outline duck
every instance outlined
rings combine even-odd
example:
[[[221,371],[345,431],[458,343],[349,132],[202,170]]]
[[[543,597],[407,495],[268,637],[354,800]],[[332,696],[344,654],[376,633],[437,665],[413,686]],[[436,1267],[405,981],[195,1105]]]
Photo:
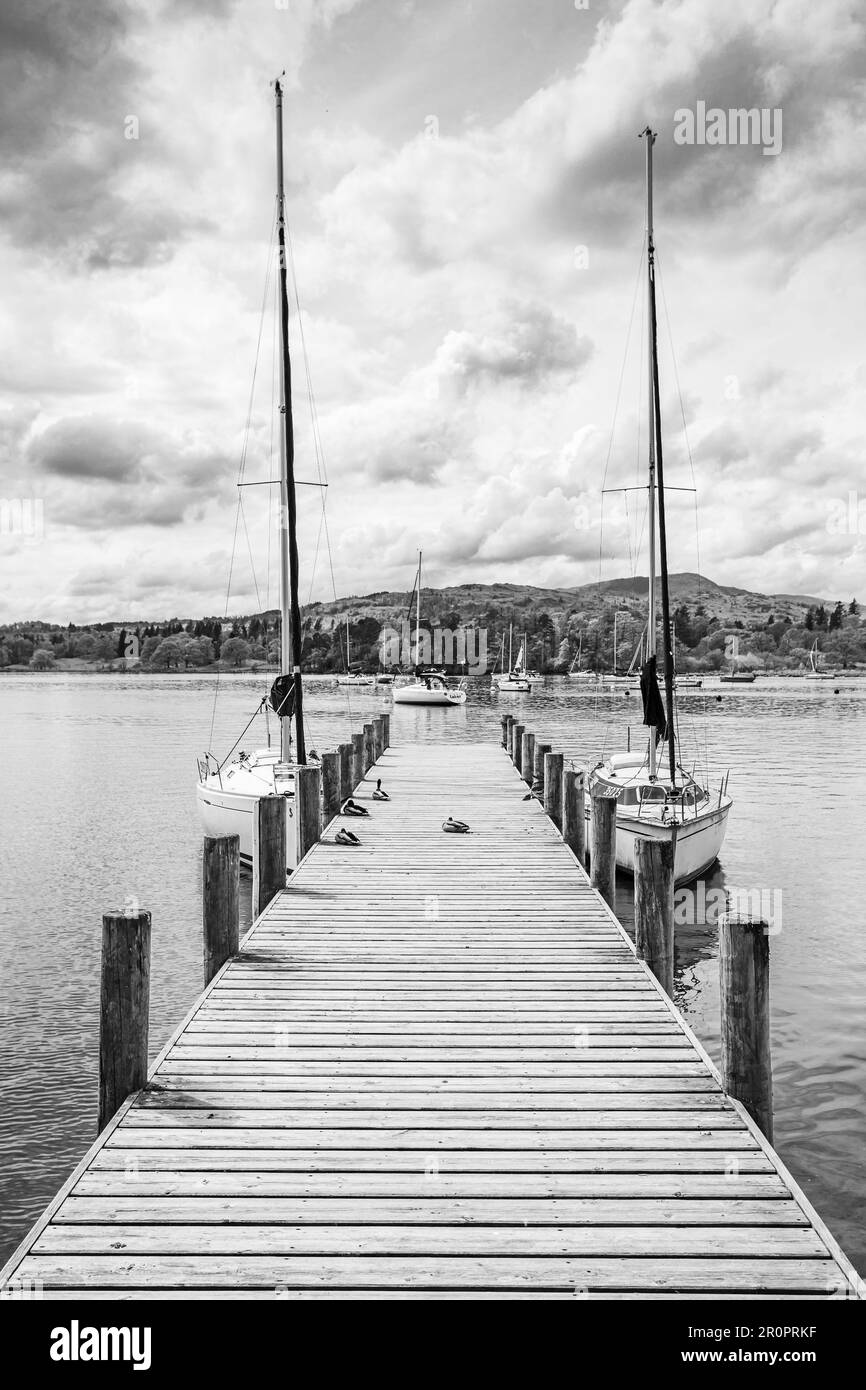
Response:
[[[372,799],[383,801],[391,800],[389,794],[382,789],[381,779],[380,777],[377,781],[376,787],[372,794]]]
[[[352,832],[345,828],[341,828],[335,836],[335,843],[346,845],[357,846],[361,844],[360,839]]]
[[[342,805],[341,814],[349,816],[368,816],[369,812],[366,808],[359,805],[350,798]]]
[[[449,816],[442,826],[443,831],[450,833],[458,833],[462,834],[469,833],[469,826],[464,822],[456,820]]]

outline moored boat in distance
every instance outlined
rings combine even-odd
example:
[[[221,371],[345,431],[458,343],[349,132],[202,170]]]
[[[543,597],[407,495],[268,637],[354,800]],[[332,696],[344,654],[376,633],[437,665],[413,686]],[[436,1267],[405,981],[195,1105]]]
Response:
[[[374,675],[351,671],[351,660],[349,619],[347,615],[346,622],[346,673],[337,677],[335,682],[338,686],[355,687],[372,687],[377,682]]]
[[[458,678],[447,676],[440,670],[422,666],[420,662],[421,638],[421,579],[422,553],[420,550],[416,580],[417,591],[416,602],[415,659],[417,663],[414,676],[397,677],[392,688],[392,698],[394,705],[420,705],[448,707],[465,703],[467,696],[464,682]]]
[[[499,675],[494,674],[492,680],[492,689],[506,693],[529,693],[531,689],[531,682],[523,667],[524,644],[521,645],[516,664],[512,662],[513,624],[509,626],[509,668],[507,672],[503,669]],[[504,648],[505,638],[503,633],[500,658],[504,668]]]

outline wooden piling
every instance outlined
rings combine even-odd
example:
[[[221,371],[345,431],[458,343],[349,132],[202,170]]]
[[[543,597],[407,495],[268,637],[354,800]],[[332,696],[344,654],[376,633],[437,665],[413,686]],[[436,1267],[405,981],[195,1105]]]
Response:
[[[545,811],[560,832],[562,831],[562,783],[564,759],[563,754],[547,751],[543,757],[543,802]]]
[[[373,765],[374,759],[373,734],[373,726],[371,721],[363,725],[363,761],[365,773]]]
[[[509,757],[513,759],[513,749],[514,729],[516,721],[514,716],[509,714],[507,717],[506,730],[506,750]]]
[[[323,821],[326,825],[339,813],[341,802],[340,796],[341,790],[341,756],[339,751],[327,751],[322,756],[322,787]]]
[[[634,886],[635,942],[638,956],[645,961],[669,997],[673,997],[674,951],[674,871],[675,843],[636,836],[634,843]]]
[[[598,890],[611,909],[615,909],[615,855],[616,833],[616,799],[599,794],[597,790],[591,792],[591,810],[592,832],[590,879],[592,886]]]
[[[227,959],[236,954],[239,947],[239,896],[240,862],[239,835],[204,836],[202,864],[202,910],[204,987],[208,985]]]
[[[390,746],[390,713],[386,713],[381,716],[383,732],[383,751],[387,750]]]
[[[501,745],[503,748],[507,748],[507,737],[508,715],[504,714],[500,717],[501,735]]]
[[[520,723],[515,723],[512,728],[512,758],[514,765],[518,772],[521,772],[521,764],[523,743],[524,725]]]
[[[147,1080],[151,928],[151,913],[145,909],[127,912],[103,914],[99,1051],[99,1101],[98,1130],[102,1130],[129,1095],[141,1089]]]
[[[376,762],[382,754],[383,748],[382,716],[375,716],[372,722],[373,730],[373,761]]]
[[[352,789],[356,788],[363,780],[366,769],[364,765],[364,736],[363,731],[352,735],[353,758],[352,763]]]
[[[586,837],[583,772],[569,768],[564,773],[562,787],[562,838],[583,866],[586,862]]]
[[[339,744],[340,762],[340,804],[350,797],[353,789],[353,747],[351,741]]]
[[[769,935],[767,923],[734,913],[724,913],[719,921],[719,954],[721,1022],[721,1072],[725,1091],[742,1103],[771,1143],[773,1138],[773,1109],[770,1028]]]
[[[252,862],[253,874],[252,897],[252,915],[254,920],[263,912],[275,895],[286,887],[287,855],[287,803],[285,797],[273,795],[260,797],[253,810],[252,823]]]
[[[535,735],[530,731],[524,731],[522,736],[521,773],[524,780],[530,787],[533,781],[534,765],[534,753]]]
[[[534,749],[533,777],[531,787],[532,792],[543,802],[544,798],[544,756],[551,751],[551,744],[536,741]]]
[[[294,816],[296,824],[297,848],[297,858],[299,863],[321,836],[322,826],[321,793],[321,770],[317,765],[297,767],[295,775],[295,801]]]

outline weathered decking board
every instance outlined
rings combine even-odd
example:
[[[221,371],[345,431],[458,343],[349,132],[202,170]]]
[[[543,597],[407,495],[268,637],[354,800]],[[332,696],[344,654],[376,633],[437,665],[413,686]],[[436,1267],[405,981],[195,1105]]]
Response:
[[[862,1297],[862,1285],[846,1258],[744,1110],[722,1094],[717,1073],[687,1027],[635,955],[630,943],[500,749],[478,744],[389,748],[356,794],[371,818],[351,823],[364,843],[354,850],[333,843],[337,820],[247,936],[239,956],[220,972],[157,1061],[147,1089],[124,1105],[0,1276],[3,1280],[41,1286],[45,1297],[674,1297]],[[448,814],[471,823],[471,836],[444,835],[439,827]],[[369,799],[376,776],[383,776],[391,801]]]

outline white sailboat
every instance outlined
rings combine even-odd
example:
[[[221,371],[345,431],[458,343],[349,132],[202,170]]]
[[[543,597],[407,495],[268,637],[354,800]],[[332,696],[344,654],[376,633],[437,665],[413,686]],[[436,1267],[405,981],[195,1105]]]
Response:
[[[652,148],[656,137],[648,126],[643,133],[646,143],[647,229],[647,289],[649,312],[649,479],[648,520],[650,564],[646,642],[647,658],[640,673],[645,723],[650,728],[646,751],[620,753],[603,759],[590,773],[590,788],[616,799],[616,867],[628,872],[634,871],[634,844],[637,837],[665,840],[674,844],[674,874],[676,884],[688,882],[712,866],[721,850],[731,803],[725,783],[713,795],[677,762],[673,661],[668,574],[662,441],[659,389],[652,200]],[[661,588],[666,710],[661,698],[656,671],[656,560],[657,526]],[[667,768],[659,766],[659,750],[666,744]]]
[[[512,662],[513,642],[513,624],[509,625],[509,667],[508,672],[502,671],[501,675],[493,677],[493,686],[496,690],[506,693],[529,693],[531,689],[531,683],[523,668],[523,660],[524,646],[521,645],[516,664]],[[504,659],[504,635],[503,633],[502,654]]]
[[[838,678],[838,673],[825,671],[819,669],[820,661],[820,652],[818,646],[818,639],[816,638],[809,653],[810,670],[808,674],[808,679],[825,680],[834,680]]]
[[[359,672],[351,672],[350,638],[349,619],[347,615],[346,622],[346,674],[336,677],[337,686],[360,687],[372,687],[376,682],[376,677]]]
[[[219,762],[211,752],[199,759],[198,807],[204,831],[210,835],[239,834],[241,862],[251,865],[253,816],[257,802],[263,796],[281,795],[287,798],[288,825],[286,858],[289,871],[297,865],[297,849],[293,815],[296,767],[307,762],[304,731],[303,698],[300,662],[301,626],[298,587],[299,568],[297,542],[291,368],[288,340],[288,299],[283,150],[282,91],[279,79],[275,84],[277,169],[277,228],[278,232],[281,366],[280,375],[280,516],[286,520],[280,528],[280,673],[262,707],[269,703],[279,718],[280,747],[242,751]],[[293,720],[296,737],[292,750]]]
[[[727,674],[719,675],[720,682],[738,684],[754,683],[756,676],[755,671],[741,670],[739,664],[739,637],[734,635],[732,643],[732,660]]]
[[[421,620],[421,582],[422,554],[420,550],[416,581],[417,585],[416,609],[415,648],[416,669],[414,678],[397,678],[392,689],[393,705],[440,706],[445,707],[465,704],[467,696],[464,681],[448,676],[443,672],[429,667],[423,667],[420,662],[421,640],[420,630]]]

